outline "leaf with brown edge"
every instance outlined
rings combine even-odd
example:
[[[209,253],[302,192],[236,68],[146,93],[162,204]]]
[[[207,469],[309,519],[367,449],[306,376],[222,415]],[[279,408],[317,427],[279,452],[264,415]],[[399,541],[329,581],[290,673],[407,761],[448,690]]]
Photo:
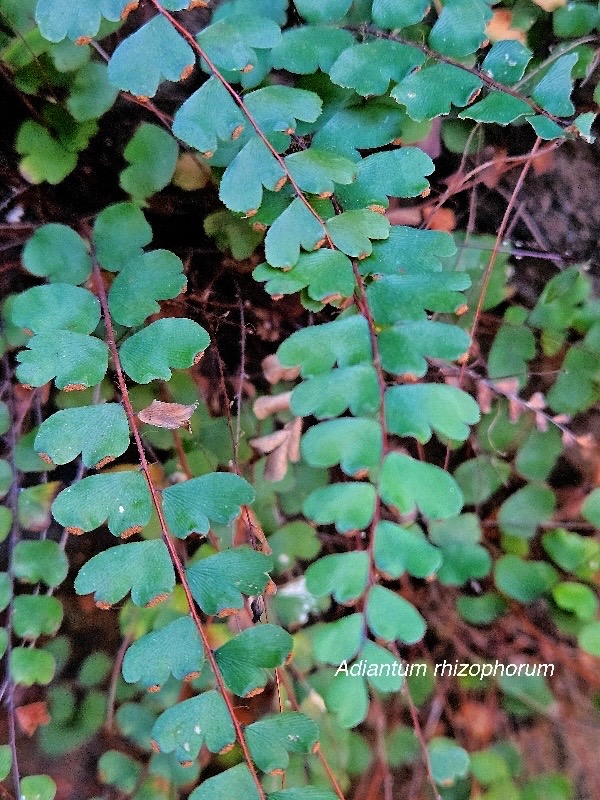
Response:
[[[62,491],[52,505],[52,513],[57,522],[73,532],[79,533],[94,530],[106,522],[112,534],[124,538],[140,532],[150,521],[151,511],[151,499],[147,484],[141,472],[137,470],[129,470],[89,476]]]
[[[58,411],[43,422],[37,433],[34,444],[35,449],[43,459],[55,464],[65,464],[73,460],[81,453],[84,466],[89,467],[104,465],[121,455],[127,450],[130,440],[127,418],[121,405],[116,403],[104,403],[98,405],[70,408]]]
[[[225,683],[230,690],[241,697],[248,697],[263,690],[269,678],[269,670],[283,665],[291,654],[293,641],[289,633],[277,626],[269,624],[263,624],[244,631],[215,651],[215,657]]]
[[[145,688],[154,690],[166,682],[171,675],[178,680],[191,680],[199,675],[205,660],[202,643],[192,617],[188,615],[178,618],[158,630],[147,633],[130,645],[125,654],[122,666],[122,676],[127,683],[141,683]]]
[[[109,608],[120,601],[130,592],[132,601],[139,606],[147,606],[157,599],[171,594],[175,585],[175,573],[166,546],[161,539],[141,542],[124,544],[112,547],[91,558],[80,570],[75,580],[74,586],[77,593],[81,595],[94,593],[95,602],[100,607]]]
[[[196,759],[204,744],[212,753],[220,753],[229,749],[235,743],[235,730],[224,700],[218,692],[211,690],[177,704],[163,712],[155,722],[151,732],[153,744],[166,753],[174,752],[177,759],[182,763],[187,763]]]

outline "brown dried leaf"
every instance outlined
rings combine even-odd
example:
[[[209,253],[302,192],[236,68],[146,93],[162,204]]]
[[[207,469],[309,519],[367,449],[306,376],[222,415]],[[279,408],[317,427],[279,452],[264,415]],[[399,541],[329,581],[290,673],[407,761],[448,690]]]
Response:
[[[292,391],[276,395],[267,395],[257,398],[253,405],[253,411],[258,420],[263,420],[273,414],[283,411],[289,410]]]
[[[139,412],[137,416],[141,421],[154,426],[173,430],[184,426],[191,434],[191,430],[189,421],[198,404],[186,405],[175,403],[169,403],[156,400],[153,400],[152,404]]]
[[[20,728],[27,736],[31,737],[35,732],[39,726],[47,725],[51,720],[45,701],[34,702],[15,708],[15,717]]]
[[[300,373],[300,369],[296,367],[286,368],[282,366],[276,354],[268,355],[261,363],[261,366],[266,379],[272,386],[282,380],[293,380],[298,377]]]
[[[249,444],[255,449],[264,454],[270,453],[287,441],[289,434],[287,430],[284,428],[269,434],[249,440]]]
[[[281,446],[271,452],[267,457],[264,475],[265,479],[273,482],[277,482],[283,479],[287,473],[288,465],[288,456],[287,439]]]
[[[479,380],[476,385],[476,390],[477,402],[480,408],[482,414],[489,414],[492,408],[492,404],[494,397],[494,393],[487,383]]]

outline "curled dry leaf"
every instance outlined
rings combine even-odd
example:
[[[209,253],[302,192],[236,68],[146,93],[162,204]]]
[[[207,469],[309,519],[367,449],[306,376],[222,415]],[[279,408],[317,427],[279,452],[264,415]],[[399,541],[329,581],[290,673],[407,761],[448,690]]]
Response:
[[[255,415],[259,420],[263,420],[273,414],[283,411],[289,410],[292,391],[276,395],[267,395],[257,398],[253,405],[253,411]]]
[[[171,403],[153,400],[152,404],[139,412],[137,416],[141,421],[154,426],[169,429],[177,429],[184,426],[191,434],[191,429],[189,421],[198,404],[186,405],[175,403]]]
[[[476,392],[477,402],[480,408],[482,414],[490,414],[492,407],[492,403],[494,398],[494,394],[488,385],[482,381],[476,383]]]
[[[265,469],[265,479],[274,482],[281,480],[286,476],[289,462],[294,463],[300,461],[300,440],[302,433],[302,418],[296,418],[281,429],[271,434],[250,440],[250,445],[263,454],[268,454]]]
[[[300,373],[299,367],[286,368],[282,366],[276,354],[268,355],[261,363],[261,366],[266,379],[272,386],[282,380],[294,380]]]

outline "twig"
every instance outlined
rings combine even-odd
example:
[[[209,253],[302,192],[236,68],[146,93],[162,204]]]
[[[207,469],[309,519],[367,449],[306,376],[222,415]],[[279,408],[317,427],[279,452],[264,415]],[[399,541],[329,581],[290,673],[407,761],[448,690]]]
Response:
[[[214,675],[220,693],[226,705],[246,763],[258,793],[260,800],[267,800],[254,765],[239,721],[237,717],[203,625],[197,610],[184,568],[170,535],[157,490],[153,482],[150,469],[138,428],[121,364],[108,304],[107,295],[99,265],[95,259],[93,270],[97,294],[101,305],[107,336],[107,341],[111,354],[124,407],[135,442],[141,467],[145,477],[158,518],[163,540],[166,546],[185,594],[191,616],[201,638],[206,656]]]
[[[287,167],[284,159],[270,142],[247,107],[242,97],[225,78],[217,67],[204,51],[189,31],[174,18],[172,14],[165,10],[158,0],[149,0],[159,13],[166,18],[175,29],[188,43],[194,51],[207,65],[210,71],[227,91],[238,106],[260,139],[278,163],[294,190],[295,194],[323,229],[325,241],[330,248],[334,248],[325,223],[318,213],[313,208]]]
[[[523,185],[533,160],[538,152],[542,139],[538,136],[524,164],[504,213],[489,261],[483,276],[482,285],[470,333],[470,341],[474,342],[489,283],[501,243],[504,239],[509,220],[518,195]],[[467,369],[466,362],[462,365],[459,377],[459,388],[462,388]],[[446,449],[444,469],[448,469],[451,451],[450,444]]]
[[[457,60],[439,53],[423,43],[408,39],[397,34],[382,31],[372,26],[347,26],[348,30],[354,31],[359,30],[380,39],[391,40],[419,50],[424,53],[427,57],[460,69],[478,78],[490,88],[511,96],[528,104],[534,113],[541,115],[554,122],[564,129],[568,128],[571,124],[543,109],[540,105],[530,98],[525,96],[515,89],[499,82],[486,72],[476,67],[471,67]],[[586,37],[579,41],[577,46],[583,42],[597,37]],[[550,58],[554,60],[564,54],[565,50]],[[527,80],[531,77],[532,73],[527,76]]]

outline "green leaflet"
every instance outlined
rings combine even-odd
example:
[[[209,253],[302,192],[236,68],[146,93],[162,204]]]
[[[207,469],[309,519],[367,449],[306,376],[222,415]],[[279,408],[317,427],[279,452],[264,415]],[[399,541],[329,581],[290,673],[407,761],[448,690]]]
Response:
[[[212,752],[217,753],[227,748],[235,742],[235,731],[225,702],[217,691],[207,691],[197,696],[174,705],[163,712],[156,721],[152,729],[152,738],[163,753],[174,752],[179,762],[188,763],[196,759],[203,744]]]
[[[332,22],[341,20],[348,11],[351,5],[352,0],[294,0],[294,4],[299,14],[304,17],[307,21],[313,23]]]
[[[341,416],[348,408],[354,416],[376,412],[379,406],[379,389],[376,370],[371,364],[363,363],[334,370],[308,378],[295,387],[292,393],[290,408],[296,416],[314,416],[320,419]]]
[[[316,624],[309,630],[315,658],[318,662],[338,665],[345,660],[349,660],[356,655],[365,639],[364,620],[363,614],[355,613],[344,617],[334,622]]]
[[[163,492],[163,507],[167,523],[172,534],[180,538],[184,538],[193,532],[204,534],[208,532],[210,521],[222,524],[227,524],[240,514],[240,506],[252,503],[255,496],[253,488],[242,477],[229,473],[210,473],[166,488]]]
[[[20,800],[54,800],[56,794],[57,788],[53,779],[46,775],[35,775],[23,777],[20,782]]]
[[[389,238],[384,241],[374,243],[372,254],[360,264],[361,274],[366,275],[373,273],[380,274],[400,274],[423,272],[437,272],[442,270],[441,258],[450,257],[456,253],[456,246],[452,237],[446,233],[436,231],[422,230],[399,225],[391,227]]]
[[[465,441],[469,434],[470,426],[479,421],[480,415],[479,407],[473,398],[465,392],[455,387],[442,384],[424,383],[387,388],[385,395],[385,411],[388,430],[400,436],[413,436],[423,443],[428,442],[433,433],[432,428],[440,435],[456,441]]]
[[[485,26],[491,17],[492,12],[488,4],[483,0],[446,0],[440,15],[435,23],[429,36],[429,45],[442,54],[458,58],[469,55],[479,48],[485,39]]]
[[[242,212],[250,216],[254,215],[262,203],[263,195],[263,186],[272,191],[276,191],[281,188],[286,179],[283,169],[261,139],[257,136],[253,136],[245,145],[228,166],[222,178],[219,190],[219,196],[223,203],[233,211]]]
[[[312,563],[305,572],[306,584],[309,591],[316,597],[332,595],[335,601],[341,604],[346,604],[360,597],[364,591],[367,584],[369,565],[368,553],[361,551],[327,555]]]
[[[48,332],[61,329],[83,334],[92,334],[100,319],[100,304],[91,292],[74,285],[65,283],[52,283],[33,287],[16,296],[11,308],[11,319],[14,324],[35,334]]]
[[[126,340],[119,350],[122,366],[125,372],[137,383],[147,383],[157,379],[170,380],[172,368],[188,368],[197,362],[210,342],[209,337],[205,330],[194,321],[184,318],[165,318],[152,323]]]
[[[486,71],[492,78],[500,83],[510,85],[515,83],[521,79],[533,54],[527,47],[517,40],[500,40],[494,44],[487,54],[482,64],[482,69]]]
[[[558,607],[569,612],[574,614],[577,618],[585,621],[589,621],[595,618],[598,607],[598,601],[594,592],[591,588],[582,584],[570,581],[563,581],[555,586],[552,592],[553,598]]]
[[[152,241],[152,230],[140,208],[132,203],[124,202],[108,206],[98,215],[94,224],[93,237],[96,255],[99,263],[104,269],[117,272],[127,266],[131,260],[138,258],[142,253],[142,249]]]
[[[414,197],[428,190],[429,184],[425,176],[433,172],[434,166],[429,156],[420,149],[412,147],[405,147],[394,150],[375,154],[362,159],[357,165],[357,178],[349,187],[337,190],[344,209],[360,209],[365,206],[378,209],[385,208],[389,205],[388,197]]]
[[[109,529],[113,535],[126,538],[141,531],[150,521],[152,504],[149,490],[145,479],[140,471],[120,471],[112,473],[89,476],[63,490],[52,504],[52,513],[57,522],[74,533],[79,534],[96,529],[107,521]]]
[[[216,650],[215,657],[226,685],[234,694],[243,697],[255,694],[265,686],[269,678],[269,670],[282,665],[290,655],[292,647],[292,637],[281,628],[268,624],[262,624],[255,627],[247,629]]]
[[[319,96],[314,92],[282,85],[272,85],[252,92],[245,96],[245,105],[262,130],[289,133],[295,131],[298,121],[315,122],[321,113],[322,107],[322,102]]]
[[[515,555],[510,554],[501,557],[496,563],[494,571],[494,577],[497,588],[506,595],[522,603],[531,603],[551,590],[559,581],[558,572],[549,564],[542,561],[526,561]]]
[[[18,646],[12,648],[9,662],[10,676],[16,684],[28,687],[35,684],[42,685],[48,685],[54,676],[56,667],[55,659],[48,651],[37,648],[34,649]]]
[[[311,147],[305,150],[290,154],[285,157],[285,165],[300,188],[304,191],[316,194],[326,193],[331,194],[335,189],[335,184],[350,184],[356,179],[356,165],[350,159],[316,147]]]
[[[38,541],[19,541],[13,551],[12,568],[15,578],[25,583],[34,584],[41,582],[52,588],[59,585],[65,580],[68,570],[68,562],[64,552],[57,543],[51,540],[42,540]]]
[[[374,586],[369,590],[366,609],[366,616],[369,627],[374,635],[387,641],[399,640],[407,644],[413,644],[421,639],[425,633],[426,625],[425,620],[412,604],[391,590],[380,586]]]
[[[383,100],[379,102],[373,101],[366,105],[344,108],[331,116],[317,132],[313,139],[313,146],[330,149],[358,160],[357,150],[377,148],[390,143],[401,135],[406,117],[402,110]]]
[[[556,498],[553,491],[547,486],[537,486],[533,484],[528,484],[510,496],[500,507],[498,518],[501,531],[505,534],[525,539],[530,539],[534,537],[538,527],[542,523],[550,519],[556,506]]]
[[[374,23],[381,28],[398,29],[420,22],[430,7],[429,0],[405,0],[401,3],[396,2],[396,0],[373,0],[372,15]]]
[[[463,595],[459,596],[456,602],[457,610],[462,617],[471,624],[479,626],[487,625],[493,622],[505,612],[507,606],[505,602],[499,595],[492,593],[485,593],[475,597]]]
[[[17,516],[20,527],[38,533],[45,531],[51,523],[50,507],[60,485],[58,481],[46,482],[20,489],[17,504]]]
[[[57,598],[44,595],[31,595],[23,594],[16,597],[13,604],[12,629],[15,635],[21,638],[34,640],[43,635],[54,636],[59,629],[63,618],[63,608],[61,603]]]
[[[122,41],[113,52],[108,67],[108,78],[114,86],[138,96],[152,97],[163,80],[178,81],[189,72],[195,61],[194,54],[190,46],[162,15],[157,15]]]
[[[390,81],[399,82],[414,69],[425,63],[425,57],[417,48],[387,40],[355,44],[342,52],[330,69],[330,77],[334,84],[353,89],[361,96],[382,95],[388,91]]]
[[[506,483],[510,475],[510,466],[497,458],[485,454],[469,460],[465,461],[457,467],[454,476],[463,494],[465,505],[479,505],[487,501],[502,485]]]
[[[326,231],[322,224],[300,199],[296,198],[277,218],[268,230],[265,241],[265,255],[269,264],[273,267],[288,269],[294,266],[299,260],[301,247],[305,250],[313,250],[324,241]],[[313,205],[316,213],[323,218],[321,211],[323,207],[327,212],[332,213],[331,204],[327,201],[315,201]]]
[[[371,310],[376,322],[381,325],[390,325],[407,320],[421,320],[426,318],[426,311],[453,313],[463,304],[465,299],[461,292],[472,284],[469,277],[465,272],[444,272],[442,273],[423,273],[412,275],[386,275],[369,286],[367,290],[367,296]]]
[[[360,315],[346,317],[332,322],[299,330],[281,344],[277,352],[278,358],[284,367],[300,366],[303,378],[328,372],[336,363],[343,367],[371,361],[372,354],[367,321]]]
[[[108,298],[111,314],[114,320],[123,326],[134,327],[141,325],[147,317],[159,311],[160,307],[157,301],[175,298],[185,289],[186,281],[181,260],[168,250],[155,250],[134,256],[120,271],[111,285]]]
[[[252,272],[256,281],[266,281],[265,289],[272,295],[291,294],[306,288],[311,299],[322,302],[327,302],[351,296],[354,290],[355,283],[351,260],[337,250],[323,249],[310,253],[301,253],[294,267],[284,270],[272,267],[268,264],[261,264]]]
[[[243,608],[244,600],[242,593],[248,596],[262,593],[270,582],[268,571],[273,566],[271,558],[246,546],[242,546],[221,552],[199,561],[188,568],[186,572],[191,591],[197,603],[208,616],[224,615]]]
[[[383,692],[395,692],[400,690],[404,682],[404,677],[401,670],[401,664],[391,652],[382,646],[368,639],[359,654],[359,659],[363,659],[370,665],[377,665],[376,674],[373,674],[374,670],[366,675],[368,683],[378,691]],[[383,666],[379,671],[379,665]],[[384,668],[389,665],[389,669]]]
[[[104,115],[113,105],[118,95],[118,90],[109,83],[107,66],[101,63],[90,62],[77,71],[71,92],[67,101],[67,107],[75,119],[80,122],[98,119]]]
[[[128,0],[83,0],[74,7],[68,0],[38,0],[35,11],[35,19],[44,37],[52,42],[59,42],[67,37],[74,41],[81,37],[93,37],[98,33],[102,17],[114,21],[118,21],[123,11],[128,4]]]
[[[505,321],[496,335],[489,354],[488,363],[488,375],[493,380],[506,377],[516,377],[520,388],[524,388],[528,379],[528,362],[536,356],[536,341],[532,330],[521,323],[525,320],[516,312],[521,311],[525,314],[525,309],[511,308],[505,317]]]
[[[31,120],[26,120],[20,127],[15,145],[16,151],[23,157],[19,164],[19,171],[31,184],[39,184],[45,181],[53,185],[58,184],[75,169],[77,162],[77,150],[83,147],[73,148],[65,146],[63,142],[51,135],[45,127]]]
[[[187,615],[177,619],[156,631],[149,632],[130,645],[123,660],[122,671],[124,680],[129,683],[141,683],[145,688],[162,686],[172,674],[176,680],[188,680],[200,673],[205,659],[201,640],[191,616]]]
[[[245,730],[246,740],[254,762],[258,768],[267,773],[277,770],[285,770],[289,765],[289,753],[310,753],[316,744],[318,737],[318,730],[316,724],[304,714],[293,712],[289,712],[263,719],[248,726]]]
[[[119,791],[130,795],[135,789],[142,774],[142,768],[140,763],[134,759],[116,750],[107,750],[100,758],[98,762],[98,774],[101,781],[105,784],[115,786]]]
[[[19,352],[16,359],[20,362],[16,372],[17,378],[23,383],[37,388],[54,379],[58,389],[70,388],[75,389],[85,388],[97,385],[105,375],[108,365],[108,349],[105,343],[97,338],[69,331],[61,330],[34,335],[27,343],[28,349]]]
[[[75,580],[75,589],[78,594],[89,594],[94,592],[96,603],[101,607],[109,607],[120,601],[131,591],[131,598],[136,605],[147,606],[159,602],[172,592],[175,584],[175,574],[165,544],[160,540],[117,545],[108,549],[91,558],[80,570]]]
[[[436,545],[442,551],[443,561],[437,572],[438,581],[446,585],[461,585],[471,579],[479,579],[487,576],[491,568],[491,558],[486,549],[480,544],[482,534],[478,518],[475,514],[460,514],[459,516],[444,520],[436,520],[429,523],[429,535],[432,543]]]
[[[220,141],[231,141],[238,138],[248,123],[229,93],[215,77],[211,77],[179,107],[175,115],[172,128],[173,134],[208,157],[214,153]]]
[[[342,51],[354,44],[354,38],[349,31],[333,27],[312,25],[296,27],[283,31],[280,43],[271,50],[271,64],[276,69],[283,69],[298,74],[310,74],[319,69],[327,73]]]
[[[230,800],[234,798],[238,800],[260,800],[256,785],[246,765],[238,763],[238,765],[204,781],[189,795],[189,800]]]
[[[74,231],[65,225],[54,223],[50,223],[37,229],[24,247],[22,255],[23,264],[28,271],[37,276],[47,276],[51,282],[78,284],[83,283],[91,275],[92,265],[86,242]]]
[[[469,349],[470,341],[468,334],[458,327],[428,320],[397,324],[397,325],[381,332],[378,337],[379,348],[383,367],[387,371],[398,375],[411,374],[421,378],[427,371],[427,363],[425,356],[432,358],[457,359]]]
[[[536,101],[545,111],[556,116],[569,116],[573,114],[575,109],[570,98],[572,87],[571,73],[580,56],[576,53],[569,53],[556,60],[531,92],[532,99]]]
[[[297,559],[312,560],[317,556],[321,548],[321,544],[316,535],[314,528],[304,521],[298,520],[286,524],[269,537],[269,545],[272,549],[272,555],[274,563],[273,569],[277,572],[284,572],[292,567]],[[282,596],[280,590],[278,596]]]
[[[44,454],[55,464],[65,464],[73,460],[81,453],[84,466],[90,467],[113,460],[124,453],[129,446],[130,436],[126,415],[121,405],[114,403],[105,403],[94,406],[85,406],[58,411],[42,423],[36,435],[34,445],[36,452]]]
[[[308,517],[319,524],[335,524],[338,531],[344,533],[354,530],[361,530],[369,524],[373,516],[375,504],[375,487],[368,483],[360,482],[356,483],[333,483],[327,486],[314,490],[303,503],[303,513]]]
[[[435,63],[426,66],[420,70],[411,74],[405,78],[392,90],[391,95],[397,102],[405,105],[408,114],[416,121],[432,118],[449,113],[452,105],[459,106],[466,106],[474,92],[482,86],[482,81],[477,77],[453,65],[442,63]]]
[[[400,453],[390,453],[385,457],[380,477],[380,493],[384,502],[398,509],[401,514],[413,514],[417,507],[423,515],[431,519],[444,519],[456,515],[462,507],[463,499],[457,484],[451,476],[439,467],[419,461]]]
[[[278,24],[272,18],[245,13],[234,13],[213,23],[202,30],[196,38],[205,53],[218,68],[235,72],[251,72],[258,64],[260,56],[256,51],[267,50],[277,45],[281,38],[281,32]]]
[[[390,225],[388,220],[384,216],[368,209],[359,209],[344,212],[328,220],[326,224],[327,232],[334,245],[343,252],[352,257],[364,258],[371,254],[372,250],[371,239],[385,239],[389,236]]]
[[[170,182],[174,172],[179,152],[179,148],[174,138],[162,128],[150,123],[142,123],[138,128],[124,150],[123,156],[130,165],[120,174],[120,187],[131,196],[133,201],[141,203],[148,197],[164,188]]]
[[[367,419],[346,418],[325,421],[311,427],[302,437],[301,448],[302,456],[307,463],[315,467],[329,467],[339,463],[343,472],[350,476],[379,466],[383,448],[381,427],[377,421]]]
[[[476,103],[460,113],[458,117],[470,119],[480,122],[492,122],[502,125],[506,125],[514,121],[523,115],[528,115],[532,114],[531,106],[524,100],[511,96],[499,91],[492,91],[481,101]]]
[[[416,578],[426,578],[435,573],[442,563],[442,552],[428,541],[421,529],[415,525],[406,528],[389,521],[382,521],[378,523],[375,533],[374,558],[375,564],[385,577],[392,578],[399,578],[405,571]]]
[[[462,748],[458,746],[454,740],[443,737],[436,737],[430,741],[427,748],[433,777],[437,784],[443,786],[454,784],[457,779],[463,778],[468,774],[470,762],[469,754]]]
[[[369,695],[366,680],[361,677],[357,678],[342,671],[339,675],[335,675],[324,696],[328,709],[335,714],[337,723],[343,728],[352,728],[364,721],[369,709]]]

